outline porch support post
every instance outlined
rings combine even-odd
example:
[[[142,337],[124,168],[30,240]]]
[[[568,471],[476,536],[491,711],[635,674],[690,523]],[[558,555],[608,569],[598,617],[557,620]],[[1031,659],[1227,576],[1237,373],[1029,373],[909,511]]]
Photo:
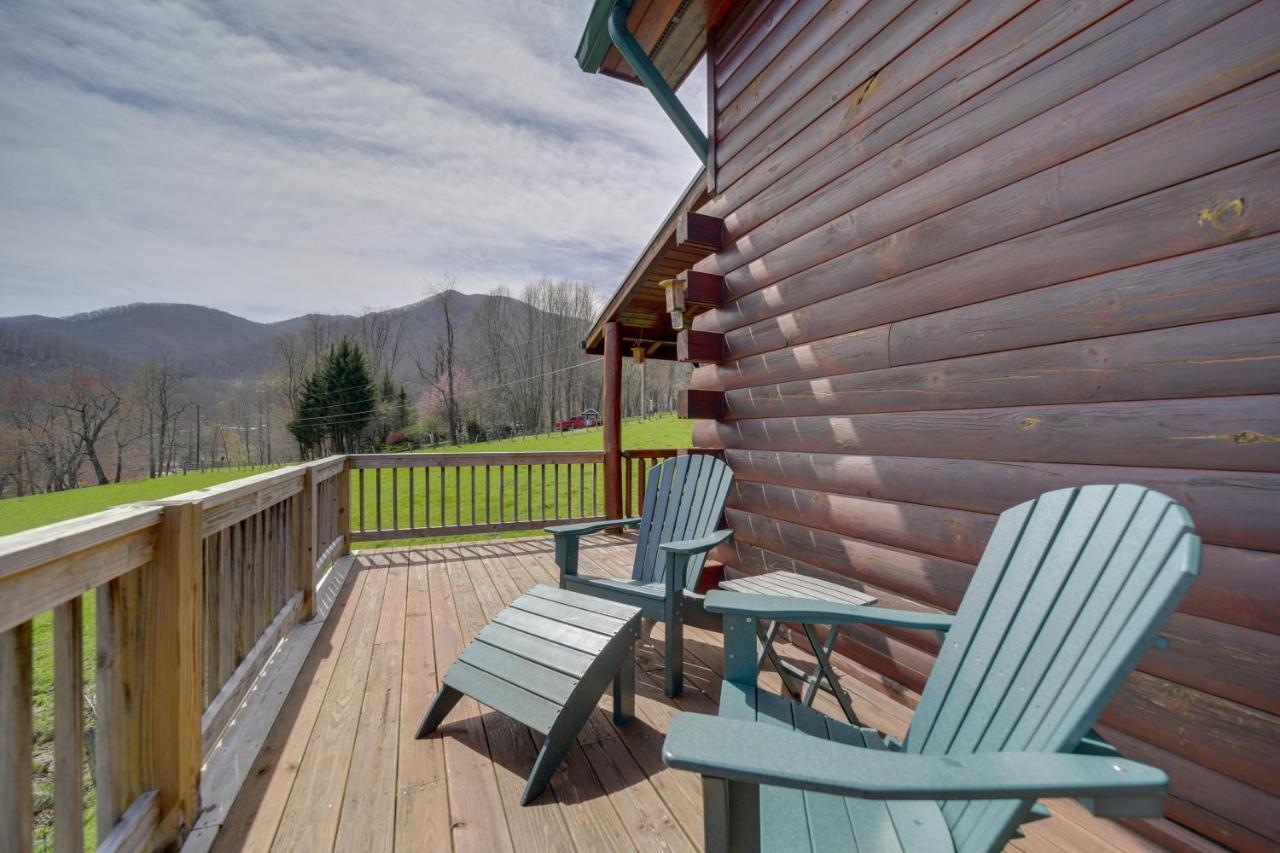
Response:
[[[614,519],[622,517],[621,436],[621,329],[617,322],[608,322],[604,329],[603,397],[602,413],[603,421],[605,513],[606,518]]]

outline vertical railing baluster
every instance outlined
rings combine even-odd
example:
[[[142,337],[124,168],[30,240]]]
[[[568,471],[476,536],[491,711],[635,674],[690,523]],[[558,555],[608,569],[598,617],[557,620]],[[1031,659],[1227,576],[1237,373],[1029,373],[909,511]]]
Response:
[[[0,850],[30,851],[32,847],[33,788],[31,775],[32,769],[32,624],[28,621],[0,634],[0,710],[0,759],[0,834]]]
[[[491,509],[490,467],[487,463],[484,467],[485,503],[485,518],[484,523],[487,525],[491,523]]]
[[[399,467],[394,467],[390,469],[392,495],[391,499],[392,529],[399,530],[398,515],[398,483]]]
[[[461,499],[461,466],[455,465],[453,468],[455,475],[455,494],[454,498],[455,512],[455,526],[461,526],[461,517],[460,515],[462,502]]]
[[[533,508],[532,497],[533,491],[532,487],[533,475],[533,464],[529,463],[526,470],[527,476],[526,490],[527,492],[527,514],[529,522],[533,522]]]
[[[648,472],[648,467],[647,463],[649,460],[641,459],[639,466],[638,485],[639,501],[643,502],[646,489],[646,483]],[[643,508],[640,509],[643,513]]]
[[[470,484],[470,523],[472,526],[476,525],[476,480],[475,473],[476,467],[474,464],[469,466]]]
[[[411,465],[407,468],[408,486],[408,528],[412,530],[415,526],[414,517],[415,495],[414,480],[415,468]]]
[[[54,849],[79,851],[83,849],[84,791],[83,770],[83,626],[82,599],[77,596],[54,609],[54,787]]]
[[[360,516],[359,529],[362,532],[366,531],[366,512],[365,479],[366,469],[360,467],[358,480],[359,504],[359,512]]]
[[[380,532],[383,528],[382,521],[382,476],[382,468],[378,466],[375,470],[375,481],[374,485],[375,503],[375,529]]]
[[[627,517],[632,517],[632,467],[633,459],[628,453],[624,452],[622,456],[623,474],[624,485],[623,488],[623,515]]]
[[[560,520],[560,498],[559,481],[560,483],[559,473],[560,467],[558,463],[552,463],[553,473],[554,513],[555,520]]]

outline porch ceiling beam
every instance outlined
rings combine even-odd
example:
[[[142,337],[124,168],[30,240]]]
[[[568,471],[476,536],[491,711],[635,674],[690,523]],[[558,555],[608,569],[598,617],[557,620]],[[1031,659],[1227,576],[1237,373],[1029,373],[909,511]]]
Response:
[[[717,333],[687,329],[679,333],[677,340],[677,360],[684,362],[691,362],[699,364],[718,364],[723,361],[724,345],[724,335]]]
[[[685,301],[687,306],[694,306],[706,308],[720,308],[723,304],[724,276],[693,270],[686,270],[676,277],[685,284]]]
[[[693,252],[703,257],[722,250],[724,239],[724,229],[723,222],[720,218],[687,210],[677,221],[676,248]]]

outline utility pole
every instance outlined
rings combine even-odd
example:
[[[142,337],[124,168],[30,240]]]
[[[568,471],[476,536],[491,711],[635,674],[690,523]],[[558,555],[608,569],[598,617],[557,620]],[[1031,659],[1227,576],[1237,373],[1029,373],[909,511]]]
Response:
[[[643,422],[647,417],[646,371],[647,360],[640,363],[640,382],[641,386],[640,393],[640,417]]]

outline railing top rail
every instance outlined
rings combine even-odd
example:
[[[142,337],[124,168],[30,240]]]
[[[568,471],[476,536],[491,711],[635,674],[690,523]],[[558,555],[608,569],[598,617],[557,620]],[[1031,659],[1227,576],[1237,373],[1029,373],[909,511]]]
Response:
[[[0,537],[0,578],[6,577],[157,525],[161,519],[162,509],[158,504],[131,504],[114,507],[93,514],[63,521]]]
[[[347,464],[348,456],[344,454],[339,454],[312,461],[309,465],[311,469],[314,482],[322,482],[336,476],[343,471]]]
[[[621,454],[623,458],[669,458],[677,456],[681,451],[677,449],[663,448],[665,449],[645,448],[640,449],[629,449],[623,450]]]
[[[307,464],[297,464],[216,485],[193,490],[156,501],[158,504],[171,505],[195,501],[200,503],[203,509],[209,510],[272,486],[296,480],[300,483]]]
[[[537,451],[481,452],[413,453],[378,454],[354,454],[349,457],[353,468],[439,467],[470,465],[553,464],[576,463],[597,463],[603,461],[604,453],[600,451]]]
[[[346,456],[333,456],[314,462],[295,465],[152,501],[121,505],[95,513],[42,526],[0,537],[0,579],[66,557],[160,523],[163,507],[197,501],[206,511],[281,486],[300,484],[306,467],[341,470]]]

